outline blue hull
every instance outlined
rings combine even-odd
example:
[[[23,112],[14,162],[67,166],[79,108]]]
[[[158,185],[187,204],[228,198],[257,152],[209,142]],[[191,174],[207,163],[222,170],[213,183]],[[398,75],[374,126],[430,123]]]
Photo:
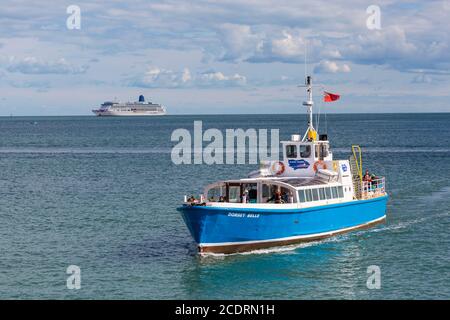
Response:
[[[191,234],[198,245],[200,252],[210,252],[231,253],[294,243],[317,240],[360,228],[367,227],[384,221],[386,214],[387,196],[366,200],[361,200],[338,204],[301,209],[262,209],[224,208],[205,206],[192,206],[188,205],[178,208]]]

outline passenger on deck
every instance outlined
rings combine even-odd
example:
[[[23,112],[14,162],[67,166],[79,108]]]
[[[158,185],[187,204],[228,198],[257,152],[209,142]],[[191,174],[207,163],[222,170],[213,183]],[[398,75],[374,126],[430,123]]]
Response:
[[[371,182],[372,180],[372,178],[369,172],[369,170],[366,170],[366,172],[363,178],[363,181]]]
[[[242,203],[248,203],[248,190],[246,189],[243,194],[242,197]]]
[[[271,198],[268,199],[267,202],[271,202],[272,201],[277,204],[281,204],[282,202],[282,195],[280,190],[278,189]]]
[[[285,203],[289,203],[289,196],[285,190],[282,194],[282,199],[284,202]]]
[[[224,196],[220,196],[219,199],[218,203],[219,202],[225,202],[225,200]]]

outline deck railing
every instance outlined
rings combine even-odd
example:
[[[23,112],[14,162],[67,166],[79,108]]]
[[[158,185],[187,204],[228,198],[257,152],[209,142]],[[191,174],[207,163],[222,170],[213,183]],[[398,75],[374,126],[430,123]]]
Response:
[[[362,181],[362,186],[361,195],[362,199],[368,199],[376,197],[383,196],[385,193],[385,178],[383,177],[379,177],[381,178],[373,179],[370,181]]]

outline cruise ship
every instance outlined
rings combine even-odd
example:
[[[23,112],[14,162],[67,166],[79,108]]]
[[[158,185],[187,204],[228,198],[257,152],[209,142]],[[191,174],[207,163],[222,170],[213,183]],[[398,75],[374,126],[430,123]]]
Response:
[[[158,116],[166,114],[166,108],[160,105],[150,102],[146,102],[144,96],[140,94],[138,102],[128,102],[124,103],[107,101],[101,104],[100,108],[91,111],[98,116]]]

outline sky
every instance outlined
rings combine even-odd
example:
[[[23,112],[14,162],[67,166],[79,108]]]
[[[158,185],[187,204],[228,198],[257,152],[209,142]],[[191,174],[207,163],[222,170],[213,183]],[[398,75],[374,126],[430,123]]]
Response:
[[[375,112],[450,112],[450,1],[326,1],[244,0],[151,1],[147,0],[123,1],[108,1],[2,0],[0,14],[0,116],[49,115],[87,115],[105,100],[135,101],[141,93],[149,100],[163,104],[171,114],[296,113],[306,111],[301,104],[305,97],[304,89],[297,86],[304,83],[306,54],[306,69],[318,86],[314,88],[316,108],[328,113]],[[331,103],[321,103],[323,90],[342,95],[339,101]],[[71,4],[80,8],[79,16],[70,8]]]

